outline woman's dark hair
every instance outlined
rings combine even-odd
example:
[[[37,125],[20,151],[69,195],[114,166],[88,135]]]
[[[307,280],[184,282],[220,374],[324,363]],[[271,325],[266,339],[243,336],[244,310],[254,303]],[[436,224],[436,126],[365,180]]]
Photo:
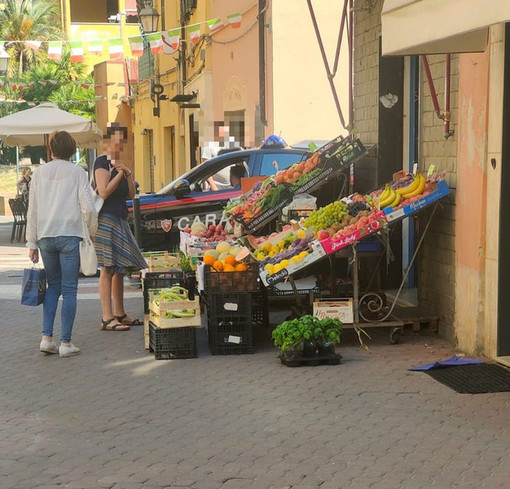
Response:
[[[105,139],[110,139],[114,133],[119,132],[121,132],[123,136],[123,139],[127,139],[128,131],[127,132],[127,127],[122,125],[119,123],[110,123],[112,124],[108,125],[107,130],[105,135]]]
[[[76,143],[74,139],[68,132],[64,131],[55,131],[50,135],[49,142],[51,152],[54,157],[63,159],[68,160],[75,154],[76,150]]]

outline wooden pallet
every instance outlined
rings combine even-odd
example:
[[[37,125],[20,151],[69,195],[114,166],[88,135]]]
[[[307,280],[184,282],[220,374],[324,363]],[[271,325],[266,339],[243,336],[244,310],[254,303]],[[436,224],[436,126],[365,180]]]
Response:
[[[414,333],[418,333],[421,331],[422,327],[426,327],[429,331],[438,333],[438,322],[439,320],[438,316],[419,316],[421,317],[407,318],[400,318],[404,324],[404,326],[411,326]]]

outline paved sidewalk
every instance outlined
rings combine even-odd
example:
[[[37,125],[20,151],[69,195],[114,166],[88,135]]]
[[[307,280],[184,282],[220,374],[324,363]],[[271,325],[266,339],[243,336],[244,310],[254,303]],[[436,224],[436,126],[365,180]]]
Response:
[[[0,291],[11,290],[11,295],[0,300],[2,323],[0,399],[0,489],[149,489],[172,488],[213,489],[353,489],[504,488],[510,486],[510,393],[478,395],[458,394],[421,373],[407,370],[413,366],[447,358],[455,351],[437,336],[406,332],[399,345],[389,345],[386,331],[375,331],[368,351],[361,350],[350,331],[337,351],[343,355],[342,365],[290,368],[281,365],[269,340],[269,329],[259,328],[254,355],[213,356],[208,353],[204,332],[200,330],[198,359],[157,361],[143,349],[143,327],[135,327],[129,332],[99,332],[100,311],[95,278],[80,279],[80,297],[73,341],[83,350],[81,355],[64,359],[39,353],[41,308],[22,307],[13,290],[21,283],[19,270],[0,270]],[[141,317],[143,310],[141,290],[132,288],[127,303],[130,314]],[[0,223],[0,257],[4,254]]]

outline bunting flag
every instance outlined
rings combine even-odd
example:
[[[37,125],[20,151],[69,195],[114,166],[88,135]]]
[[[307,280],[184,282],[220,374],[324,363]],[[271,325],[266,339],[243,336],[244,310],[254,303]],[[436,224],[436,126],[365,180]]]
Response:
[[[123,57],[123,46],[122,39],[118,38],[119,39],[110,39],[109,42],[109,49],[110,59],[122,59]]]
[[[188,30],[188,34],[193,44],[197,44],[199,42],[200,36],[200,24],[196,24],[198,25],[193,25],[188,27],[187,30]]]
[[[226,16],[229,22],[229,23],[232,27],[233,28],[239,28],[241,24],[241,20],[242,18],[241,14],[237,13]]]
[[[40,47],[42,43],[41,41],[35,41],[29,40],[24,42],[25,45],[35,50],[35,51],[39,51]]]
[[[84,58],[84,54],[83,43],[82,41],[70,41],[70,61],[73,62],[83,62]]]
[[[43,80],[38,80],[38,83],[43,86],[46,86],[47,85],[47,81]]]
[[[103,53],[103,41],[101,40],[92,40],[88,42],[88,51],[93,54],[98,55],[102,55]]]
[[[162,53],[164,50],[161,31],[156,33],[149,34],[148,33],[147,38],[149,42],[151,51],[154,54]]]
[[[140,35],[136,37],[132,37],[128,38],[131,50],[133,56],[142,56],[143,54],[144,49],[143,44],[143,39]]]
[[[62,54],[62,42],[60,41],[49,41],[48,44],[48,58],[55,60],[61,60]]]
[[[223,27],[224,25],[219,17],[214,19],[208,20],[206,22],[211,32],[215,32]]]
[[[176,52],[179,48],[180,34],[180,29],[176,29],[168,31],[162,33],[163,52],[166,54],[172,54]]]

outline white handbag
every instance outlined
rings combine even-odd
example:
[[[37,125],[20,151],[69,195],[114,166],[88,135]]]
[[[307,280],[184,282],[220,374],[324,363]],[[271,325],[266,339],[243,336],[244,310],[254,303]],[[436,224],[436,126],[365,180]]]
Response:
[[[83,230],[83,239],[80,243],[80,269],[82,274],[86,276],[91,276],[96,275],[98,268],[98,264],[96,252],[95,248],[90,236],[87,226],[82,218]]]
[[[102,206],[103,206],[104,200],[102,197],[100,197],[96,189],[93,192],[94,205],[97,213],[101,210]]]

